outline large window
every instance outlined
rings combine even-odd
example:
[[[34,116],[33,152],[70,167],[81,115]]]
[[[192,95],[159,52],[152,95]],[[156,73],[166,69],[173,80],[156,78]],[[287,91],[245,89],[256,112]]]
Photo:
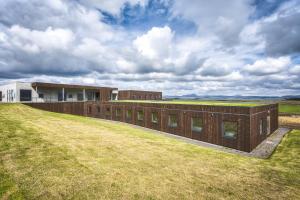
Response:
[[[142,111],[138,111],[137,114],[137,120],[139,121],[143,121],[144,119],[144,112]]]
[[[83,93],[77,93],[77,100],[79,101],[83,101],[84,100],[83,97]]]
[[[126,118],[130,120],[132,119],[132,110],[127,110],[126,113]]]
[[[197,132],[201,132],[203,128],[203,122],[202,118],[200,118],[192,117],[191,121],[191,125],[192,131]]]
[[[152,123],[158,123],[158,113],[156,112],[152,112],[151,115],[151,119]]]
[[[32,91],[30,90],[20,90],[20,101],[32,101]]]
[[[223,124],[223,136],[226,138],[232,139],[236,139],[237,138],[238,128],[238,124],[239,123],[235,122],[224,121]]]
[[[90,101],[94,100],[94,92],[90,91],[89,91],[85,94],[87,94],[87,100]]]
[[[168,121],[168,126],[174,128],[176,128],[178,125],[177,119],[177,115],[173,114],[171,114],[170,116],[169,114]]]

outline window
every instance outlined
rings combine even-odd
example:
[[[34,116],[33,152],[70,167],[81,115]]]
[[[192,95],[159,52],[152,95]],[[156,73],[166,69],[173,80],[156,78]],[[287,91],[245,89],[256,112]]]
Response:
[[[270,132],[267,132],[269,128],[268,125],[269,127],[268,120],[270,119],[266,118],[262,118],[264,119],[260,119],[259,124],[259,134],[261,135],[269,133]]]
[[[143,121],[144,117],[144,112],[142,111],[138,111],[137,114],[137,120],[139,121]]]
[[[77,96],[77,100],[79,101],[83,101],[83,93],[78,93]]]
[[[158,113],[156,112],[152,112],[151,117],[151,119],[152,123],[158,123]]]
[[[73,98],[73,95],[72,94],[68,94],[68,98]]]
[[[97,106],[97,110],[99,114],[101,111],[101,110],[100,106]]]
[[[267,119],[267,134],[269,135],[271,132],[270,121],[270,117],[268,114]]]
[[[202,118],[194,118],[194,116],[191,120],[191,123],[192,131],[199,132],[201,132],[203,128],[203,122]]]
[[[116,113],[116,117],[120,117],[121,115],[121,109],[119,108],[117,108],[116,111],[115,115]]]
[[[259,124],[259,134],[262,135],[263,135],[263,121],[264,120],[260,119]]]
[[[169,114],[168,121],[168,126],[174,128],[176,128],[178,125],[177,120],[177,116],[174,114],[170,115]]]
[[[94,100],[94,92],[87,92],[87,100],[90,101]]]
[[[44,94],[40,93],[39,92],[38,97],[43,99],[44,98]]]
[[[229,121],[225,122],[227,121],[223,122],[223,136],[226,138],[232,139],[236,139],[238,130],[238,123],[236,122],[227,122]]]
[[[88,106],[88,114],[91,114],[92,112],[92,107],[90,106]]]
[[[20,101],[31,101],[32,99],[32,91],[30,90],[22,90],[21,88],[20,93]]]
[[[126,113],[126,118],[128,119],[132,119],[132,110],[127,110]]]

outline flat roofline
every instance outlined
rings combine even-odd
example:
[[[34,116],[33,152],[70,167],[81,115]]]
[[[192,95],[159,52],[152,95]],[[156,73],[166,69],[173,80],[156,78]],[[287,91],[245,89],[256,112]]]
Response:
[[[277,104],[276,103],[272,104],[274,103],[268,104],[270,103],[264,103],[244,102],[220,102],[210,102],[212,103],[206,102],[200,102],[202,101],[196,102],[180,102],[164,100],[113,100],[110,102],[129,103],[148,104],[152,104],[171,105],[182,105],[201,106],[207,106],[226,107],[237,107],[252,108],[271,105]]]
[[[39,87],[56,88],[62,88],[79,89],[96,89],[94,90],[103,89],[107,89],[118,90],[118,88],[106,87],[95,86],[87,85],[68,84],[53,83],[39,82],[33,82],[31,83],[32,87]]]

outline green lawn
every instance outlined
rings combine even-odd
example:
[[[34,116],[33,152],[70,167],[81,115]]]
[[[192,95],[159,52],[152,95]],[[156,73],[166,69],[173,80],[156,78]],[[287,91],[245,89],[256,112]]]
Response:
[[[123,102],[142,103],[154,103],[173,104],[182,104],[201,105],[205,105],[224,106],[239,106],[252,107],[256,106],[263,105],[263,103],[257,102],[252,102],[244,101],[246,102],[240,101],[220,101],[206,100],[208,101],[200,100],[163,100],[165,101],[159,100],[118,100],[114,102]]]
[[[298,199],[300,192],[300,131],[293,131],[286,136],[271,158],[266,160],[240,156],[190,144],[127,125],[95,119],[41,111],[17,104],[0,104],[0,199],[164,199]]]
[[[287,113],[300,114],[300,105],[290,104],[279,104],[279,112],[283,113]]]

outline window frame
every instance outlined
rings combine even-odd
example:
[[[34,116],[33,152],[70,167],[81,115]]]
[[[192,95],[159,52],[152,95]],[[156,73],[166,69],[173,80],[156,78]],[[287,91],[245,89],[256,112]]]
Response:
[[[28,102],[32,101],[32,90],[30,89],[20,89],[20,102]],[[10,90],[11,100],[12,102],[14,99],[14,94],[13,96],[14,90]],[[24,97],[24,92],[27,93],[28,96],[25,95]]]
[[[228,139],[234,140],[237,139],[239,130],[239,122],[237,121],[231,121],[223,120],[222,125],[222,137]],[[225,133],[230,131],[226,131],[226,126],[225,128],[226,123],[232,123],[236,124],[236,131],[233,137],[231,136],[225,135],[227,134]]]
[[[203,131],[204,127],[203,118],[201,117],[191,117],[191,130],[194,132],[201,133]],[[201,120],[201,127],[194,126],[194,119]]]
[[[151,122],[155,124],[158,124],[158,112],[151,112]],[[156,120],[154,120],[154,116],[153,118],[154,114],[156,115]]]
[[[168,127],[171,128],[178,128],[179,123],[178,122],[178,115],[176,114],[169,114],[168,117]],[[176,123],[172,122],[172,117],[176,117],[175,118]]]
[[[137,120],[140,121],[144,121],[144,111],[142,110],[138,110],[137,113]],[[140,118],[141,117],[143,118]]]

